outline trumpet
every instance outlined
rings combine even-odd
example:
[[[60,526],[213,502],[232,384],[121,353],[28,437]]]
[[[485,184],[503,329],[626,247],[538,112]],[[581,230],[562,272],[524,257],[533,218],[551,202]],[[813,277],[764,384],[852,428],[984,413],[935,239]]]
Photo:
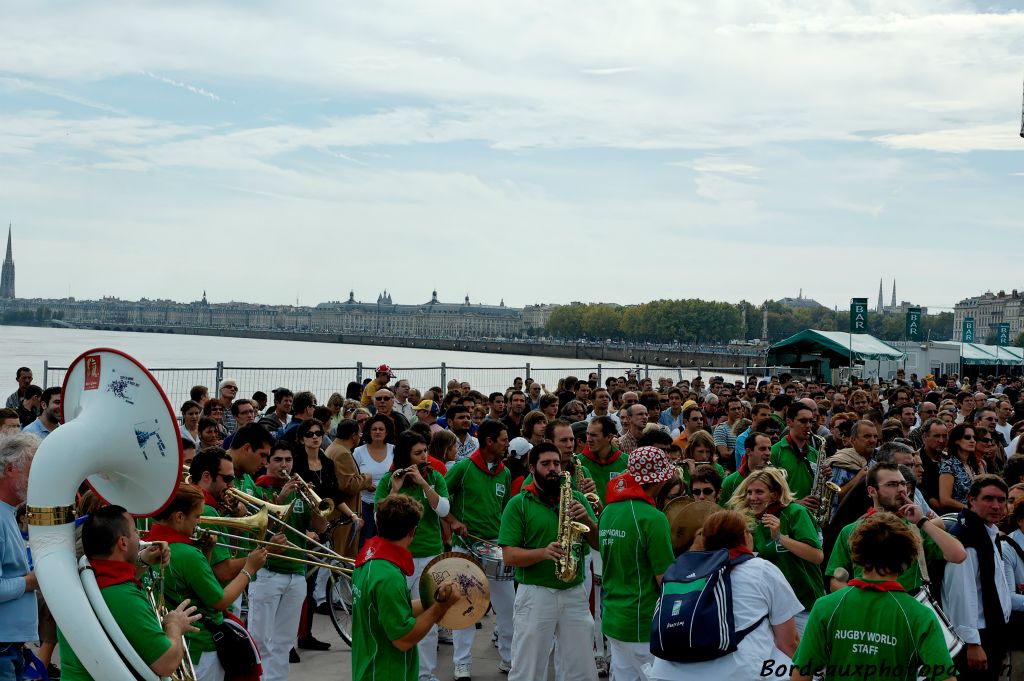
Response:
[[[314,510],[320,517],[325,517],[331,514],[334,509],[334,500],[321,498],[309,484],[298,474],[291,474],[288,480],[296,482],[297,486],[297,492]]]

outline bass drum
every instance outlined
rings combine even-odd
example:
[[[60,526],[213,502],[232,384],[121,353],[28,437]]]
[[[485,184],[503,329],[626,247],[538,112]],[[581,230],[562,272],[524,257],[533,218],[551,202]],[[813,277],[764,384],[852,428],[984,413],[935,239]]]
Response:
[[[943,634],[951,658],[954,658],[964,647],[965,643],[954,630],[952,625],[947,617],[942,611],[938,604],[931,596],[928,587],[924,586],[912,595],[917,601],[931,610],[935,615]]]

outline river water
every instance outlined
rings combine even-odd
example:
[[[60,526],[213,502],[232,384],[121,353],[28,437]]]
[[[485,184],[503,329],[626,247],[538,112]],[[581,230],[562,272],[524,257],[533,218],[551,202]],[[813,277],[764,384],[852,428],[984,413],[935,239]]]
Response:
[[[84,351],[100,347],[116,348],[134,357],[155,374],[174,405],[180,405],[193,385],[207,385],[213,394],[218,360],[228,367],[223,374],[239,380],[241,397],[259,389],[268,393],[277,386],[314,390],[322,403],[334,391],[343,392],[347,383],[356,379],[355,365],[360,361],[366,369],[362,376],[372,377],[373,368],[384,362],[392,366],[399,377],[408,378],[414,387],[423,389],[442,384],[442,378],[468,380],[474,388],[486,392],[507,388],[516,376],[527,377],[526,364],[531,363],[529,374],[553,390],[558,378],[571,374],[583,377],[599,368],[593,361],[528,356],[274,340],[31,327],[0,326],[0,394],[5,395],[15,389],[14,377],[19,366],[31,367],[36,385],[43,385],[43,361],[51,367],[65,367]],[[697,371],[650,368],[651,377],[693,378]],[[604,363],[601,375],[623,375],[628,364]],[[59,384],[64,373],[51,370],[45,381],[48,385]],[[442,375],[441,364],[448,366]]]

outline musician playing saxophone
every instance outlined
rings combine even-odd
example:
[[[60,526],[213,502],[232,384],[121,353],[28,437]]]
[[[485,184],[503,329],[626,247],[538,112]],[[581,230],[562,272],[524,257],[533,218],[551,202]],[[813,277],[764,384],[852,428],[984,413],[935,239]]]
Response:
[[[559,542],[559,515],[563,481],[560,455],[556,445],[543,441],[529,452],[529,467],[535,480],[509,502],[502,515],[498,544],[502,546],[504,564],[515,567],[515,579],[520,585],[515,597],[510,681],[531,681],[546,677],[549,657],[554,641],[558,641],[559,667],[563,681],[588,681],[598,678],[593,656],[582,652],[592,650],[594,622],[582,583],[584,576],[581,545],[571,548],[577,566],[575,577],[564,582],[556,574],[556,561],[568,557]],[[592,508],[580,492],[569,491],[565,511],[568,518],[587,527],[586,540],[592,548],[598,548],[597,523]]]
[[[825,574],[832,579],[831,590],[835,591],[846,586],[849,575],[861,577],[860,568],[852,561],[850,543],[851,536],[856,528],[864,519],[880,511],[893,513],[902,518],[904,522],[916,526],[923,542],[923,548],[926,559],[931,560],[941,559],[953,563],[962,563],[966,558],[966,553],[960,542],[945,530],[941,520],[929,521],[908,494],[908,484],[894,462],[882,462],[872,466],[866,475],[867,492],[873,504],[864,517],[846,526],[841,530],[829,559]],[[924,581],[916,559],[895,577],[906,591],[913,592],[922,587]]]
[[[797,503],[815,511],[818,507],[820,501],[811,494],[818,466],[823,465],[821,474],[826,481],[831,479],[831,470],[824,463],[824,459],[819,460],[817,451],[810,442],[810,435],[817,422],[817,407],[813,409],[803,401],[791,403],[786,411],[786,423],[789,430],[785,437],[774,445],[771,450],[770,465],[786,471],[789,488]]]
[[[751,531],[758,556],[776,565],[786,578],[804,609],[794,617],[798,633],[802,632],[809,613],[816,599],[826,594],[820,567],[824,559],[817,528],[807,508],[794,502],[784,474],[780,469],[769,467],[749,474],[740,484],[729,503],[729,507],[751,516],[757,522]]]
[[[840,678],[879,678],[909,681],[920,678],[937,681],[955,678],[956,674],[940,625],[934,613],[907,593],[899,580],[917,560],[920,536],[905,520],[886,512],[879,512],[859,523],[848,539],[850,551],[859,576],[840,591],[826,596],[815,603],[799,646],[793,657],[791,681],[809,681],[816,672],[823,671],[825,681]],[[761,676],[784,676],[772,670],[761,670]],[[844,670],[860,670],[851,676]]]
[[[146,664],[159,676],[168,676],[177,669],[186,653],[183,635],[198,630],[194,624],[202,616],[187,598],[166,614],[161,622],[147,600],[138,578],[147,565],[166,564],[171,557],[167,544],[157,543],[140,552],[140,542],[134,519],[121,506],[106,506],[89,514],[82,527],[82,539],[85,555],[89,559],[104,600],[128,641]],[[58,632],[62,678],[71,681],[84,681],[92,678],[62,635]]]

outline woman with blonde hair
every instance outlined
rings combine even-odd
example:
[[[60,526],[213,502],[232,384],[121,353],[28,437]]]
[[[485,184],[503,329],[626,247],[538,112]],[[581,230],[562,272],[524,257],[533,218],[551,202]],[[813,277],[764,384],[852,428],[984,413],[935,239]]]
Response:
[[[739,485],[730,500],[728,506],[747,515],[753,522],[754,549],[759,556],[775,564],[786,577],[804,608],[796,618],[798,631],[802,632],[809,612],[816,599],[825,595],[824,583],[820,567],[824,557],[818,530],[806,508],[795,502],[786,480],[785,470],[779,468],[769,467],[750,473]]]

